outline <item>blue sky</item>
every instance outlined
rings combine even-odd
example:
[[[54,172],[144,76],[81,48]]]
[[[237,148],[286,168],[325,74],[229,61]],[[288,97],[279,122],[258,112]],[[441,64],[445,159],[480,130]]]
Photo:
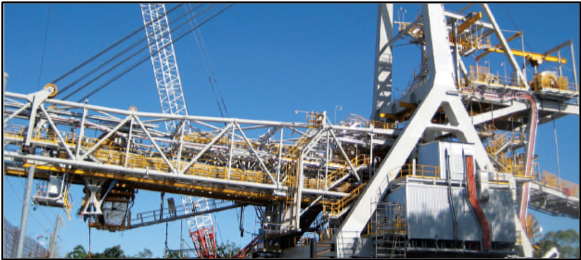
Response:
[[[331,117],[337,104],[344,108],[336,114],[339,120],[351,112],[369,117],[371,107],[376,18],[377,8],[375,4],[237,4],[202,27],[202,33],[231,117],[284,121],[304,121],[304,115],[294,115],[293,110],[326,111]],[[44,85],[141,26],[143,22],[138,4],[53,4],[40,85]],[[4,4],[4,71],[10,74],[6,91],[29,94],[37,90],[49,4]],[[579,5],[541,4],[528,5],[506,4],[507,8],[524,34],[534,51],[542,52],[570,38],[574,40],[577,63],[579,59]],[[125,109],[135,105],[141,111],[161,112],[150,61],[146,62],[89,99],[92,104]],[[175,44],[176,53],[187,103],[191,114],[209,116],[220,116],[193,36],[189,35]],[[157,257],[162,255],[165,237],[165,224],[122,232],[92,231],[92,249],[97,252],[120,243],[127,254],[135,254],[147,246]],[[556,121],[557,127],[562,177],[579,184],[579,117],[569,116]],[[420,58],[416,46],[400,46],[395,49],[394,87],[401,90],[407,83]],[[537,152],[541,169],[557,173],[552,123],[540,127],[537,136]],[[77,244],[87,245],[87,225],[74,216],[61,231],[61,253],[69,252]],[[235,214],[232,210],[216,214],[222,238],[244,245],[252,238],[247,234],[241,239]],[[16,226],[20,223],[21,205],[11,188],[4,183],[3,201],[5,217]],[[579,230],[578,221],[534,212],[545,231],[572,228]],[[159,194],[140,191],[133,212],[152,210],[150,204],[159,205]],[[491,8],[502,29],[517,31],[501,5],[493,4]],[[39,208],[33,213],[45,227],[50,228],[60,210],[44,208],[45,215]],[[179,248],[180,221],[169,224],[169,248]],[[254,229],[254,209],[248,208],[245,212],[244,228],[249,231]],[[400,6],[407,10],[404,20],[411,21],[419,11],[418,5],[405,4]],[[488,59],[502,75],[502,55],[490,54]],[[37,222],[29,218],[27,234],[45,233]],[[24,192],[22,180],[9,178],[21,197]],[[73,187],[72,192],[79,205],[82,198],[81,187]],[[461,4],[450,4],[445,7],[453,12],[462,8]],[[511,47],[520,49],[520,41],[514,40]],[[75,95],[75,101],[83,95]]]

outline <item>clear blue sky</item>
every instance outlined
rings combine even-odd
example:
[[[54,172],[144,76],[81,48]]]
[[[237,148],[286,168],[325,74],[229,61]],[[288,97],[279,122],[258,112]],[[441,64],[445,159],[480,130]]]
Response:
[[[304,115],[294,115],[293,110],[326,111],[332,116],[336,105],[343,106],[337,117],[342,118],[351,113],[369,116],[371,107],[376,18],[377,8],[375,4],[269,4],[237,4],[202,27],[203,36],[231,117],[284,121],[304,121]],[[40,85],[44,85],[129,33],[143,25],[139,4],[53,4]],[[4,4],[4,71],[10,74],[6,90],[19,93],[31,93],[37,89],[49,4]],[[579,60],[579,4],[537,4],[531,5],[505,4],[535,52],[542,52],[570,38],[574,40],[577,63]],[[161,112],[150,61],[146,62],[99,93],[89,98],[92,104],[125,109],[136,105],[140,111]],[[220,116],[194,39],[191,35],[176,43],[175,48],[185,94],[191,115]],[[127,254],[134,254],[146,247],[152,250],[155,256],[163,255],[165,235],[165,224],[122,232],[92,231],[92,249],[97,252],[120,243]],[[557,120],[562,177],[579,184],[579,118],[573,115]],[[394,87],[400,89],[408,83],[411,72],[418,64],[418,52],[415,46],[396,47]],[[557,173],[552,123],[539,127],[537,143],[537,152],[541,169]],[[79,243],[87,248],[87,225],[74,215],[61,230],[61,252],[63,256]],[[222,238],[244,245],[252,238],[247,234],[240,239],[235,214],[233,210],[217,214]],[[16,226],[20,223],[21,205],[10,186],[4,181],[3,204],[4,216]],[[578,220],[553,217],[534,211],[545,231],[572,228],[579,230]],[[153,210],[159,204],[159,194],[140,191],[133,212]],[[46,215],[39,209],[32,212],[46,228],[51,228],[60,209],[43,208]],[[491,8],[502,28],[517,31],[501,5],[493,4]],[[169,224],[169,248],[179,248],[180,221]],[[254,229],[254,209],[248,208],[245,213],[244,228],[249,231]],[[44,230],[33,218],[29,218],[28,234],[43,234]],[[418,5],[399,5],[407,9],[406,20],[410,21],[419,12]],[[9,178],[21,197],[24,192],[22,179]],[[82,198],[81,187],[74,187],[72,191],[78,207]],[[500,64],[502,57],[491,55],[490,64]],[[461,9],[461,4],[449,4],[445,8],[454,11]],[[521,48],[515,39],[513,48]],[[497,70],[502,74],[502,67],[497,66]]]

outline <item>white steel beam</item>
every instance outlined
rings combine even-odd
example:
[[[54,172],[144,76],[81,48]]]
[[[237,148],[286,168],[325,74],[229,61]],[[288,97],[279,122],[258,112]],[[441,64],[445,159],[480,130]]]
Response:
[[[42,104],[39,107],[42,111],[46,117],[48,122],[50,126],[55,132],[59,141],[60,141],[63,148],[66,152],[69,157],[69,158],[74,160],[75,158],[62,136],[60,132],[49,115]]]
[[[392,47],[386,45],[390,42],[394,42],[393,35],[393,4],[388,4],[380,3],[378,6],[378,10],[376,34],[375,61],[374,72],[373,98],[371,119],[379,118],[379,109],[387,104],[391,102],[392,90],[392,69],[393,65],[392,52]]]
[[[56,90],[51,87],[41,90],[32,94],[22,97],[29,101],[32,105],[31,112],[30,112],[28,129],[26,138],[25,145],[30,145],[31,139],[33,135],[33,131],[36,120],[36,114],[39,106],[41,106],[44,101]],[[5,93],[5,95],[7,94],[9,93]]]
[[[7,118],[4,121],[4,125],[5,125],[14,117],[19,114],[26,109],[31,106],[31,103],[26,103],[26,104],[13,113]]]
[[[213,145],[223,136],[230,127],[232,127],[232,123],[230,123],[230,124],[223,128],[221,132],[211,140],[211,142],[206,145],[190,162],[186,165],[180,173],[180,175],[184,175],[187,170],[195,163],[196,163],[199,158]]]
[[[240,127],[237,123],[233,123],[240,132],[243,138],[250,148],[250,149],[259,162],[259,163],[262,168],[267,174],[273,183],[275,184],[277,183],[276,181],[268,169],[264,164],[263,161],[257,153],[252,144],[248,139]]]
[[[75,156],[77,156],[74,158],[79,158],[80,154],[81,147],[82,145],[82,141],[84,134],[86,118],[87,116],[88,110],[86,107],[87,101],[85,101],[85,107],[83,107],[83,113],[81,121],[80,129],[80,133],[78,139]]]
[[[142,130],[147,136],[150,140],[150,141],[154,146],[160,154],[162,158],[166,163],[171,172],[172,172],[175,174],[177,174],[176,170],[174,168],[170,162],[165,155],[163,151],[158,145],[155,141],[151,136],[149,132],[144,126],[142,122],[140,120],[138,116],[134,115],[133,116],[134,120],[135,119],[142,129]]]
[[[530,90],[530,87],[526,78],[522,72],[518,64],[515,59],[511,49],[495,19],[494,16],[488,6],[488,5],[483,3],[481,6],[490,23],[493,25],[494,32],[501,46],[504,51],[506,56],[514,71],[516,71],[521,81],[525,86],[527,90]]]
[[[385,194],[390,183],[398,174],[398,169],[404,164],[419,140],[423,135],[434,114],[443,106],[450,121],[459,130],[457,136],[460,141],[475,144],[475,158],[480,168],[492,168],[490,161],[471,122],[467,112],[459,96],[446,93],[455,89],[453,74],[454,70],[445,20],[443,5],[437,4],[423,4],[423,16],[429,65],[432,76],[425,86],[431,90],[412,115],[409,124],[397,139],[394,145],[380,165],[366,187],[352,205],[351,210],[344,220],[334,238],[336,245],[337,257],[351,257],[354,253],[352,249],[377,206],[373,201],[379,201]]]
[[[356,170],[352,164],[349,158],[342,147],[341,142],[338,140],[333,131],[329,131],[331,134],[336,143],[344,158],[348,164],[351,170],[352,175],[356,178],[359,183],[361,181],[359,175],[358,177],[357,172]]]
[[[519,102],[514,102],[511,106],[504,108],[498,109],[491,111],[472,116],[472,122],[474,126],[478,125],[500,118],[513,114],[524,111],[529,107],[525,103]]]
[[[126,117],[125,119],[114,128],[110,131],[102,138],[92,147],[84,154],[79,158],[80,161],[84,160],[87,156],[91,154],[104,143],[107,139],[121,128],[131,117]]]

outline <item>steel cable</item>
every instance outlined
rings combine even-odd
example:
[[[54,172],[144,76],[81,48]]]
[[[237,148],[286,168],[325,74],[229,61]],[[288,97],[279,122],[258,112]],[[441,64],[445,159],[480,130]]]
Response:
[[[40,81],[42,73],[44,60],[45,55],[46,45],[49,28],[50,16],[51,14],[52,4],[49,4],[49,8],[48,12],[46,28],[45,33],[44,41],[43,45],[43,49],[41,59],[40,70],[38,78],[37,87],[37,92],[40,88]]]
[[[79,78],[62,89],[60,92],[61,93],[69,89],[81,81],[94,73],[122,55],[134,48],[144,41],[148,38],[147,34],[146,36],[133,43],[132,45],[126,48],[108,60],[101,64],[96,68],[85,74]],[[149,47],[149,43],[147,46],[139,50],[135,53],[123,61],[125,61],[134,56],[138,53]],[[169,22],[175,22],[179,20],[184,17],[187,13],[184,13]],[[160,19],[164,16],[158,18],[151,21],[147,23],[148,25],[152,22]],[[85,87],[92,82],[98,78],[91,81],[80,88],[84,88]],[[68,95],[64,99],[68,98],[73,94],[79,90],[77,90],[73,93]],[[200,7],[202,5],[198,5],[194,10]],[[176,9],[172,9],[172,11]]]
[[[147,56],[141,60],[133,64],[133,65],[117,75],[85,96],[78,101],[80,102],[91,96],[110,84],[115,80],[124,75],[142,63],[147,60],[152,56],[165,49],[171,43],[167,43],[161,47],[158,51]],[[190,32],[201,26],[212,19],[226,10],[234,4],[231,4],[226,7],[220,10],[216,13],[212,15],[201,23],[196,27],[191,30],[188,30],[173,40],[174,43],[181,39],[185,36]]]
[[[137,55],[144,50],[150,47],[149,43],[148,45],[136,51],[128,57],[114,65],[110,68],[96,77],[91,80],[80,87],[76,89],[65,97],[62,99],[67,99],[79,91],[83,89],[92,83],[105,75],[116,68],[132,58]],[[170,42],[164,45],[160,49],[153,53],[148,54],[143,60],[138,63],[138,66],[142,62],[148,59],[152,56],[158,53],[163,50],[173,42]],[[214,4],[199,12],[193,17],[198,16],[205,12],[209,9],[214,6]],[[154,42],[168,35],[170,33],[169,31],[156,38]],[[175,30],[179,28],[188,22],[187,20],[173,29]],[[118,57],[117,54],[114,58]],[[177,39],[173,41],[174,43]],[[93,70],[92,72],[97,70]]]
[[[7,180],[16,196],[17,196],[18,200],[22,203],[23,201],[18,194],[12,183],[8,177],[6,176],[5,175],[5,180]],[[35,220],[45,231],[48,230],[36,217],[33,213],[30,214]],[[45,217],[47,217],[46,214]]]
[[[203,64],[207,75],[208,75],[209,83],[219,110],[222,117],[223,118],[224,118],[224,114],[221,106],[216,93],[206,62],[199,42],[195,31],[194,34],[194,38],[196,42],[198,49],[200,53]],[[194,27],[190,19],[190,25],[193,30]],[[203,42],[200,31],[198,29],[198,33],[200,34],[200,38]],[[197,26],[197,21],[194,19],[196,23]]]
[[[156,19],[149,22],[128,35],[107,48],[95,55],[63,75],[52,81],[52,83],[56,83],[82,67],[100,56],[115,47],[129,38],[133,36],[144,29],[145,27],[158,20],[164,17],[164,16],[160,16],[160,17]],[[167,16],[168,15],[175,10],[176,10],[183,4],[179,4],[173,8],[168,11],[165,16]],[[65,89],[61,90],[62,91]]]
[[[214,87],[215,86],[211,84],[214,84],[215,84],[221,99],[222,103],[223,106],[227,116],[229,117],[229,113],[222,94],[218,83],[215,74],[211,60],[207,51],[207,49],[204,41],[202,36],[201,29],[197,30],[197,31],[200,37],[201,44],[203,48],[206,58],[205,60],[202,53],[202,48],[200,48],[200,45],[196,36],[195,32],[194,31],[194,36],[197,44],[200,51],[200,55],[202,56],[202,60],[207,73],[209,78],[210,78],[210,83],[213,89]],[[210,69],[211,73],[211,79],[205,61],[207,58]],[[198,24],[195,18],[194,21],[197,27]],[[193,26],[190,20],[190,24],[193,28]],[[213,83],[212,83],[212,79],[213,79]]]

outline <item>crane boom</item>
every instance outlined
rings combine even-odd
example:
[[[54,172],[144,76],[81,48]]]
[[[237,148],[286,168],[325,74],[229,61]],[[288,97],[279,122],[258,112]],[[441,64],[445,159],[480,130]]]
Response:
[[[141,9],[146,31],[153,68],[163,113],[173,115],[188,115],[188,112],[182,88],[168,20],[167,18],[164,4],[141,4]],[[204,214],[198,216],[187,218],[189,232],[199,257],[211,258],[216,256],[216,244],[213,223],[211,214]],[[182,196],[182,200],[186,214],[192,213],[192,211],[201,211],[210,209],[206,198],[194,198],[190,196]],[[171,133],[176,130],[176,121],[165,121],[167,131]],[[167,45],[164,49],[160,51],[165,45]]]
[[[155,78],[163,114],[178,115],[188,115],[187,107],[184,97],[171,35],[169,24],[167,18],[164,4],[141,4],[141,9],[148,41]],[[176,127],[176,121],[165,121],[167,131],[173,131]],[[163,50],[159,51],[164,45],[168,45]]]

